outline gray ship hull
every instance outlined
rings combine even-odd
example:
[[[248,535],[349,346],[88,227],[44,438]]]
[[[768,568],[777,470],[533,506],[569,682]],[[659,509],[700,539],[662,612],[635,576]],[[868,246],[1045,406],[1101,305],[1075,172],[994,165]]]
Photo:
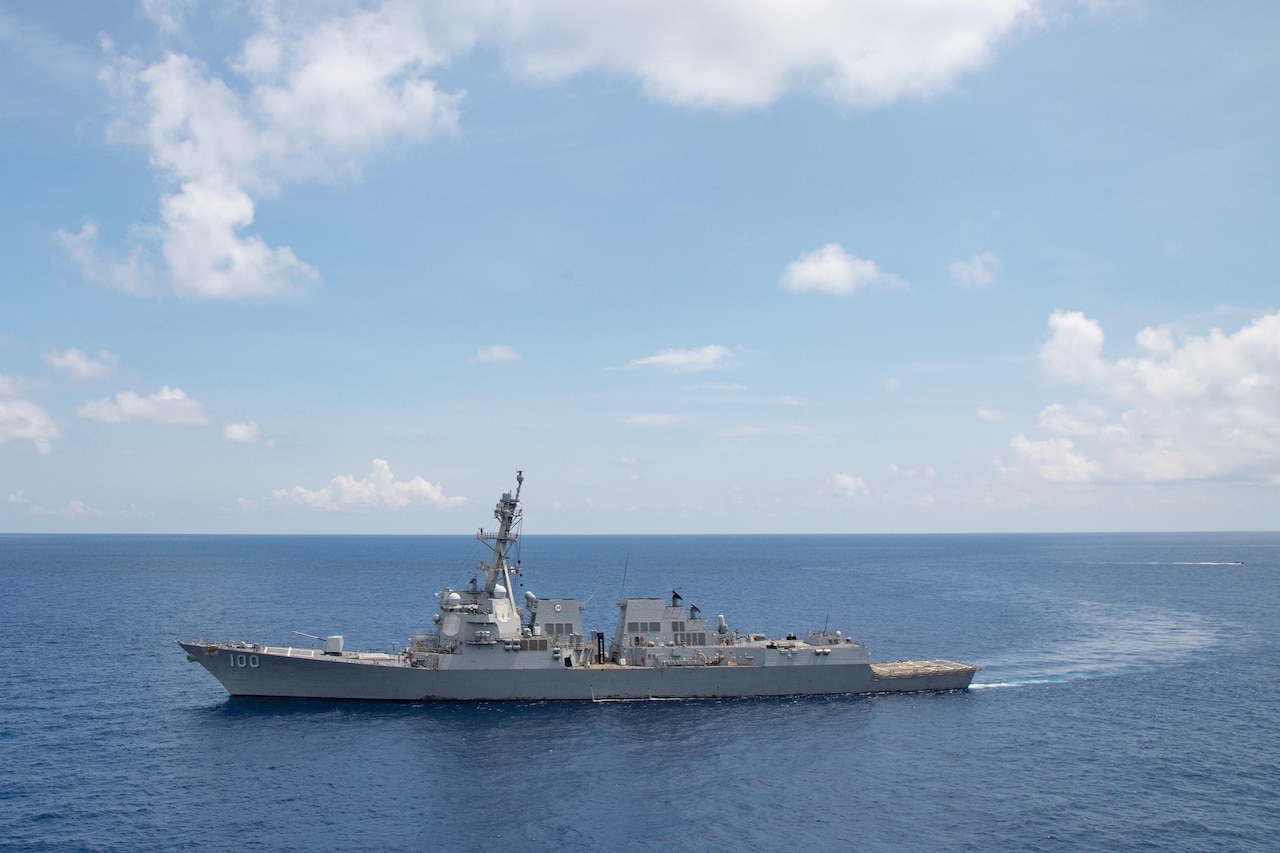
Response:
[[[620,599],[616,628],[607,646],[603,632],[586,630],[580,618],[591,598],[540,598],[526,590],[523,607],[514,600],[512,579],[521,569],[507,558],[518,537],[521,472],[516,473],[517,490],[502,495],[493,511],[499,530],[475,535],[493,553],[488,563],[480,562],[466,587],[440,591],[431,629],[414,633],[404,648],[393,653],[344,651],[342,636],[312,637],[324,643],[321,650],[242,643],[179,642],[191,661],[200,663],[234,696],[403,701],[497,701],[681,699],[959,690],[967,688],[978,667],[950,661],[904,661],[872,664],[865,646],[838,632],[810,631],[801,639],[793,633],[780,640],[731,627],[722,614],[710,625],[695,602],[684,606],[678,588],[667,599],[631,597]]]
[[[203,665],[234,696],[246,696],[395,701],[583,701],[712,698],[962,690],[968,687],[977,667],[948,661],[923,661],[871,664],[851,648],[848,654],[811,655],[811,659],[760,647],[760,662],[748,665],[631,666],[603,663],[565,667],[557,660],[547,662],[498,657],[493,661],[474,661],[474,665],[425,667],[388,654],[352,653],[329,657],[313,650],[179,641],[191,659]]]

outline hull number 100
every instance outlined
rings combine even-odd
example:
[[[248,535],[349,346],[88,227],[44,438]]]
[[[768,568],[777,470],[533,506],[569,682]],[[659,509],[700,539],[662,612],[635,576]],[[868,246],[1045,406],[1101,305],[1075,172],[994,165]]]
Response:
[[[247,655],[242,653],[228,655],[230,662],[231,668],[258,668],[260,664],[258,655],[254,654]]]

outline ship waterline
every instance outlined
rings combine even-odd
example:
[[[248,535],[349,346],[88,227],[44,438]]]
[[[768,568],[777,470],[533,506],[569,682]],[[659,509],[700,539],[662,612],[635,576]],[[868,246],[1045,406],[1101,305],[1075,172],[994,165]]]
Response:
[[[841,634],[822,631],[779,639],[733,629],[722,616],[710,627],[696,604],[684,605],[677,590],[668,598],[626,598],[619,602],[618,624],[607,644],[603,632],[583,630],[581,615],[587,604],[574,598],[539,599],[528,591],[522,607],[513,602],[509,551],[518,538],[521,476],[518,472],[516,491],[502,494],[494,513],[500,529],[476,534],[493,552],[466,587],[441,591],[432,630],[413,634],[403,650],[375,652],[345,651],[342,637],[325,637],[323,649],[226,642],[178,641],[191,660],[200,663],[234,696],[403,701],[496,701],[681,699],[962,690],[968,687],[979,667],[949,660],[870,662],[866,646]]]

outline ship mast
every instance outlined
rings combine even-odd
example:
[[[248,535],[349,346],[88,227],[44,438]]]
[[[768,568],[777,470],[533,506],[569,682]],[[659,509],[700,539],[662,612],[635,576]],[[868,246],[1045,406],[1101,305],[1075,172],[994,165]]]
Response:
[[[481,527],[476,538],[490,548],[493,553],[488,565],[484,567],[486,572],[485,592],[492,597],[500,578],[510,597],[512,587],[507,557],[510,547],[520,538],[517,529],[521,520],[519,506],[520,492],[523,481],[522,471],[517,471],[517,487],[514,493],[508,492],[504,493],[495,507],[494,516],[499,522],[499,529],[495,532],[487,532]]]

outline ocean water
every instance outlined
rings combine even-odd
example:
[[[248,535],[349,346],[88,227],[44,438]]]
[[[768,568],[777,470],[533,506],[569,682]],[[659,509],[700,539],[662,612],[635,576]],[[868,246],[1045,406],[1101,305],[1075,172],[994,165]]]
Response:
[[[776,633],[826,625],[866,641],[875,660],[948,656],[984,666],[970,691],[946,694],[583,704],[400,704],[232,699],[173,643],[178,636],[306,644],[292,632],[345,635],[348,647],[386,648],[429,623],[435,590],[465,583],[484,551],[466,537],[0,536],[0,850],[481,850],[503,845],[530,850],[1280,850],[1280,534],[527,537],[521,542],[525,585],[539,594],[596,595],[583,617],[609,635],[619,592],[636,595],[680,594],[738,628]]]

